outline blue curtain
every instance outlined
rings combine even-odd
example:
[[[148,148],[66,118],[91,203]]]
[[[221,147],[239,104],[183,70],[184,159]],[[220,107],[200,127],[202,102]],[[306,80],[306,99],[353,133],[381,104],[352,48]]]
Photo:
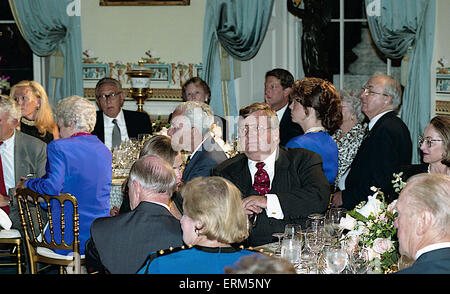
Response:
[[[77,0],[9,0],[10,5],[16,22],[22,35],[27,42],[34,53],[41,57],[45,57],[50,56],[49,85],[46,88],[51,103],[72,95],[84,96],[82,73],[82,62],[81,27],[80,16],[73,13],[72,7],[81,2]]]
[[[417,137],[421,135],[430,118],[431,84],[430,80],[433,51],[436,9],[436,0],[365,0],[368,11],[368,23],[374,42],[381,52],[391,58],[396,59],[408,56],[406,82],[402,100],[401,117],[410,130],[413,144],[413,154],[412,163],[420,163],[420,155]]]
[[[203,73],[202,77],[208,84],[211,90],[211,100],[210,105],[216,115],[225,116],[236,116],[238,112],[235,93],[234,80],[240,76],[239,73],[240,68],[239,61],[244,61],[252,59],[257,53],[261,45],[268,27],[272,11],[273,4],[273,0],[207,0],[204,22],[203,39]]]

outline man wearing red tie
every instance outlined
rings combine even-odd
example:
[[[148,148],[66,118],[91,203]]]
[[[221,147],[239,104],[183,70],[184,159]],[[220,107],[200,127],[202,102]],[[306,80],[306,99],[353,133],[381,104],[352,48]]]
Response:
[[[318,154],[301,148],[286,148],[279,145],[279,122],[276,114],[266,103],[255,103],[241,109],[238,124],[241,149],[245,152],[223,162],[212,170],[212,175],[225,177],[235,184],[243,194],[243,205],[253,225],[246,245],[253,246],[274,242],[272,234],[278,232],[284,232],[285,225],[291,223],[304,225],[309,214],[316,213],[324,213],[327,207],[330,193],[330,187],[322,169],[322,160]]]
[[[31,175],[40,176],[45,173],[46,155],[46,144],[40,140],[16,130],[16,128],[20,120],[21,114],[20,106],[14,100],[0,94],[0,195],[0,208],[9,214],[14,228],[20,228],[20,224],[16,201],[14,206],[10,206],[10,197],[8,191],[16,186],[22,177],[26,177]]]

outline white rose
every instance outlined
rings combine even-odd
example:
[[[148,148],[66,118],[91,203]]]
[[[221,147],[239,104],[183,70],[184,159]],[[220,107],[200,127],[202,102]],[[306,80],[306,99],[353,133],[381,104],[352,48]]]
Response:
[[[354,229],[357,222],[354,218],[347,214],[342,219],[341,217],[339,226],[342,228],[350,231]]]
[[[376,258],[380,259],[380,254],[376,252],[376,251],[372,249],[374,248],[367,248],[367,260],[370,261]]]
[[[390,239],[384,238],[378,238],[374,240],[373,245],[372,247],[375,252],[381,255],[382,254],[389,251],[392,247],[392,242]]]
[[[396,206],[397,200],[394,200],[393,202],[388,205],[387,210],[388,211],[393,214],[396,212]]]
[[[381,212],[382,210],[381,205],[382,207],[382,202],[376,198],[376,194],[372,196],[368,196],[368,200],[366,204],[361,208],[356,210],[358,212],[362,215],[367,218],[371,214],[373,214],[375,216]]]

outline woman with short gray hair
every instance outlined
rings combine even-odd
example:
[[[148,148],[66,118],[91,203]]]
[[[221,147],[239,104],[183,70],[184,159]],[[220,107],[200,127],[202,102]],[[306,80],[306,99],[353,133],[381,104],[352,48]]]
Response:
[[[361,110],[361,105],[362,103],[360,97],[361,90],[357,89],[346,88],[339,91],[342,101],[342,114],[343,118],[341,126],[339,128],[332,136],[337,145],[339,154],[339,159],[338,170],[335,182],[335,189],[344,190],[345,186],[345,179],[351,164],[367,132],[367,123],[364,122],[365,117]]]
[[[79,229],[80,255],[84,254],[86,241],[90,238],[90,227],[94,219],[110,215],[110,196],[112,173],[112,155],[108,148],[95,136],[90,134],[96,122],[96,116],[95,105],[86,99],[79,96],[72,96],[59,101],[55,109],[56,121],[60,131],[60,139],[51,141],[47,148],[47,157],[46,174],[41,178],[29,179],[24,182],[24,186],[41,194],[52,195],[59,195],[63,193],[69,193],[77,198],[79,210]],[[53,224],[56,240],[61,240],[60,221],[57,213],[53,217]],[[71,244],[73,240],[72,223],[67,221],[64,238],[67,244]],[[64,215],[72,215],[74,208],[66,203],[64,207]],[[67,250],[54,249],[57,254],[68,255]],[[47,228],[44,235],[48,241],[52,238]]]

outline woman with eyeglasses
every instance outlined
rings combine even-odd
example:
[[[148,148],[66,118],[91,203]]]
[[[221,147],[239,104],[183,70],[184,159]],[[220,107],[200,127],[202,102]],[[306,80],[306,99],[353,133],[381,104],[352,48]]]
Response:
[[[338,147],[330,135],[334,134],[340,126],[342,122],[342,110],[341,99],[336,89],[332,83],[319,78],[304,78],[294,82],[291,93],[291,99],[292,101],[290,105],[292,121],[300,125],[304,131],[304,134],[293,138],[286,144],[286,147],[304,148],[317,153],[322,157],[323,163],[323,171],[330,184],[334,185],[338,169]]]
[[[34,81],[23,80],[13,86],[10,93],[10,97],[16,101],[21,107],[22,115],[20,123],[20,130],[27,134],[35,137],[43,141],[47,144],[53,140],[59,138],[58,128],[53,119],[53,113],[49,103],[47,95],[43,87],[38,82]]]
[[[435,116],[426,127],[424,131],[423,136],[419,136],[419,142],[423,157],[423,164],[415,164],[403,166],[396,172],[398,173],[403,172],[402,177],[404,182],[413,175],[421,173],[437,173],[450,175],[450,116]]]

